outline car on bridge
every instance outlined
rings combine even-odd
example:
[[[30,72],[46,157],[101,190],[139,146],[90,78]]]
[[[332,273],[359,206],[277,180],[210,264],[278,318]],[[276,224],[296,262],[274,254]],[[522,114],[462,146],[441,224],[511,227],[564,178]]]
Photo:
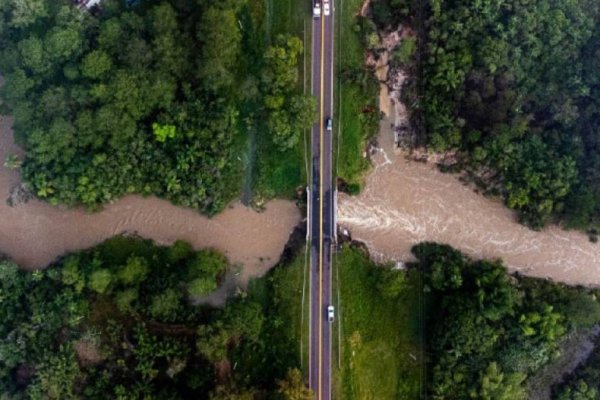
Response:
[[[316,18],[320,17],[321,13],[321,9],[320,0],[314,0],[313,7],[313,17]]]

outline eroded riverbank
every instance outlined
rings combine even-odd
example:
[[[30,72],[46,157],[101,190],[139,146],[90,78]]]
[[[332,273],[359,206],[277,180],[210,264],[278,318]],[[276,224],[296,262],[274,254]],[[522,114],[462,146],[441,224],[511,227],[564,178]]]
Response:
[[[91,214],[79,209],[61,209],[35,199],[28,202],[11,207],[4,201],[9,195],[10,191],[20,180],[19,173],[1,166],[7,154],[22,154],[21,150],[13,143],[12,118],[0,117],[0,252],[5,253],[25,268],[36,268],[43,267],[64,253],[90,247],[114,235],[122,233],[136,233],[142,237],[152,239],[161,244],[168,244],[178,239],[186,240],[196,248],[212,247],[224,252],[232,263],[244,265],[241,274],[237,277],[240,284],[245,285],[250,277],[262,275],[277,262],[292,230],[300,220],[301,214],[293,202],[278,200],[268,203],[264,212],[258,213],[237,202],[218,215],[209,219],[190,209],[175,206],[166,201],[151,197],[129,196],[107,206],[100,212]]]
[[[338,219],[341,226],[349,229],[355,239],[365,242],[374,258],[379,261],[390,260],[407,261],[411,259],[410,248],[420,241],[435,241],[449,244],[476,258],[502,258],[511,271],[518,271],[525,275],[551,279],[571,284],[600,285],[600,246],[589,241],[586,235],[573,231],[566,231],[556,226],[551,226],[540,232],[533,231],[519,224],[516,220],[515,215],[500,202],[479,195],[459,181],[457,176],[439,172],[434,164],[407,160],[407,153],[394,149],[390,118],[382,119],[378,142],[378,147],[372,157],[374,165],[362,193],[357,197],[341,195],[339,200]]]

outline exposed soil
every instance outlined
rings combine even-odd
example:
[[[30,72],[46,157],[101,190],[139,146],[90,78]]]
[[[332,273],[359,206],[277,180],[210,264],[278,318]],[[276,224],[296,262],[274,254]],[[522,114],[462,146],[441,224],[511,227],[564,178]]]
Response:
[[[551,279],[571,284],[600,285],[600,245],[591,243],[585,234],[573,231],[566,231],[557,226],[550,226],[540,232],[532,231],[517,222],[515,214],[500,202],[476,193],[459,181],[458,176],[439,172],[435,164],[410,160],[407,152],[394,148],[390,118],[383,118],[377,142],[379,146],[371,150],[371,158],[375,166],[367,179],[363,192],[357,197],[340,194],[338,212],[338,221],[342,228],[348,228],[354,239],[365,242],[373,258],[379,261],[390,260],[406,262],[412,259],[410,249],[414,244],[427,240],[447,243],[477,258],[502,258],[511,271],[518,271],[525,275]]]
[[[142,237],[152,239],[161,244],[169,244],[178,239],[186,240],[196,248],[212,247],[225,253],[232,264],[242,265],[243,269],[235,278],[235,283],[244,286],[250,277],[262,275],[278,261],[288,237],[300,220],[300,212],[291,201],[278,200],[267,203],[264,211],[259,213],[236,202],[220,214],[210,219],[193,210],[175,206],[166,201],[151,197],[129,196],[107,206],[100,212],[91,214],[81,209],[61,209],[35,199],[9,206],[5,201],[20,183],[19,170],[10,170],[2,166],[7,154],[23,155],[23,151],[14,144],[12,132],[12,118],[0,116],[0,251],[11,257],[22,266],[29,269],[41,268],[65,253],[90,247],[114,235],[125,233],[136,233]]]
[[[76,353],[78,359],[80,363],[84,366],[96,365],[103,361],[103,358],[100,353],[97,347],[93,343],[82,340],[78,340],[74,345],[74,349]]]

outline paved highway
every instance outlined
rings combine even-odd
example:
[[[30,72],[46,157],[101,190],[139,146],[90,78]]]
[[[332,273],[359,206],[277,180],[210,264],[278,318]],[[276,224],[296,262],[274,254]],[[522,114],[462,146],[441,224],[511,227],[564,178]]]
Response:
[[[333,39],[334,13],[333,0],[330,0],[330,16],[322,15],[318,18],[313,18],[312,29],[312,77],[311,92],[317,98],[319,120],[312,128],[311,139],[311,198],[309,199],[311,210],[309,223],[311,244],[310,259],[310,317],[309,362],[309,384],[314,391],[316,400],[331,400],[331,335],[332,327],[327,318],[327,307],[332,304],[331,287],[331,246],[334,236],[334,189],[332,171],[332,131],[326,130],[325,119],[333,117],[333,58],[334,50]]]

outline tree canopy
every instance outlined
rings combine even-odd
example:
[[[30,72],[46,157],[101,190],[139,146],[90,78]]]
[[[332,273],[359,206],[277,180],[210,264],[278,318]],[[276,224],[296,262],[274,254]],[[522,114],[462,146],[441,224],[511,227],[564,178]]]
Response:
[[[228,259],[213,250],[194,251],[186,242],[176,242],[172,247],[157,247],[150,241],[127,237],[115,237],[92,249],[67,255],[47,269],[34,272],[21,271],[13,261],[0,260],[0,397],[15,399],[123,399],[256,398],[278,398],[279,393],[286,399],[307,399],[309,392],[297,367],[295,347],[288,346],[289,338],[281,325],[267,320],[266,315],[287,318],[274,307],[279,298],[270,283],[264,282],[259,297],[251,291],[240,296],[233,296],[222,309],[199,305],[189,281],[190,276],[214,282],[214,289],[222,282]],[[276,286],[279,278],[270,281]]]
[[[300,131],[314,120],[314,101],[297,94],[297,56],[303,51],[300,40],[291,36],[271,48],[265,43],[258,49],[250,48],[248,36],[260,34],[261,24],[243,32],[240,21],[252,14],[246,1],[210,1],[184,2],[173,0],[138,2],[106,0],[90,13],[74,6],[71,0],[8,0],[0,3],[0,71],[7,81],[0,94],[15,119],[14,127],[16,138],[27,152],[21,170],[26,184],[38,196],[51,202],[70,205],[83,204],[92,209],[128,193],[153,194],[211,215],[221,209],[240,191],[243,165],[240,157],[247,132],[244,122],[249,117],[267,119],[272,141],[285,150],[297,142]],[[265,80],[265,91],[240,93],[239,86],[261,79]],[[284,96],[286,105],[268,106],[267,96]],[[279,50],[289,53],[284,66],[278,66],[275,54]],[[252,54],[257,68],[245,60],[245,53]],[[255,97],[250,108],[247,96]],[[277,83],[266,82],[268,76]]]
[[[488,188],[504,196],[509,207],[518,210],[522,221],[537,229],[542,226],[552,217],[560,217],[573,227],[586,228],[598,223],[600,215],[600,161],[598,157],[600,76],[597,63],[600,46],[600,8],[595,1],[570,1],[538,0],[527,2],[496,0],[472,2],[447,2],[435,0],[428,3],[425,27],[426,41],[421,43],[423,54],[423,75],[422,112],[426,121],[427,143],[436,150],[458,149],[463,156],[460,164],[475,175]]]

